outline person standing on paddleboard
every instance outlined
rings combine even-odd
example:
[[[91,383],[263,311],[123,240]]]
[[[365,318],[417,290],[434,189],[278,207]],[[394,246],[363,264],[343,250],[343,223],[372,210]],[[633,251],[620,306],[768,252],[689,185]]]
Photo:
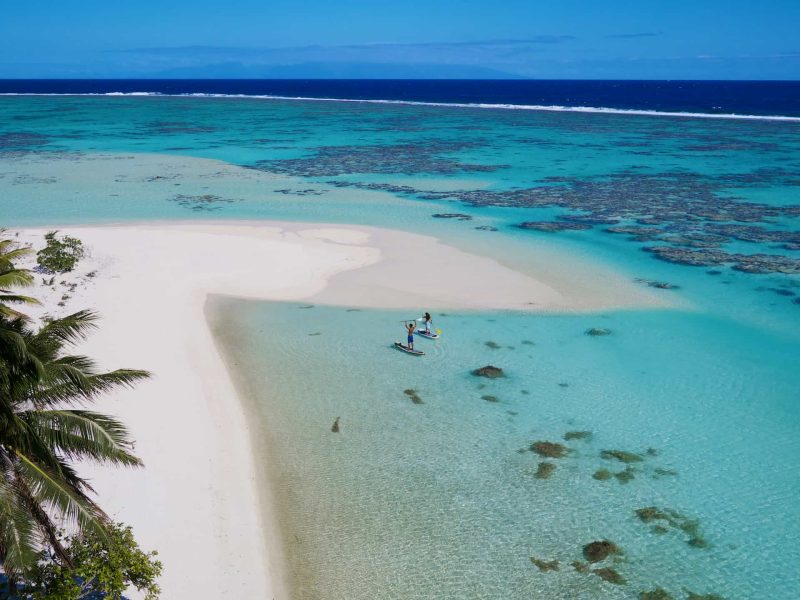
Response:
[[[424,314],[425,332],[426,334],[430,335],[431,331],[432,318],[429,312],[425,312]]]
[[[412,321],[411,322],[407,322],[405,326],[406,326],[408,334],[407,339],[407,344],[410,350],[414,350],[414,331],[416,327],[416,323]]]

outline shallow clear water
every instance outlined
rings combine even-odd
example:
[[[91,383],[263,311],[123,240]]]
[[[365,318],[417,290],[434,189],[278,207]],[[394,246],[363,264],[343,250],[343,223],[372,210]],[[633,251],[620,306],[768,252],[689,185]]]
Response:
[[[798,582],[790,549],[800,511],[793,499],[796,489],[798,454],[796,396],[799,383],[791,339],[766,341],[760,332],[693,313],[627,312],[577,316],[544,316],[501,314],[447,314],[434,320],[446,332],[439,341],[417,339],[416,346],[428,353],[423,359],[400,354],[386,342],[401,337],[404,313],[289,304],[271,305],[239,301],[214,301],[213,314],[224,314],[223,346],[249,390],[256,390],[270,433],[269,449],[283,493],[279,511],[289,526],[292,561],[312,597],[350,598],[389,597],[623,598],[657,586],[745,598],[790,597]],[[585,543],[600,539],[612,539],[626,554],[615,567],[630,583],[620,588],[572,569]],[[650,506],[672,508],[697,521],[709,549],[690,548],[687,534],[673,530],[657,536],[633,512]],[[597,469],[624,472],[627,464],[599,457],[602,449],[635,452],[646,458],[633,464],[633,481],[594,480]],[[560,442],[572,450],[565,458],[546,460],[527,449],[536,440]],[[507,377],[492,380],[471,375],[470,370],[488,364],[502,366]],[[539,573],[529,557],[560,561],[559,572]],[[558,465],[548,480],[535,477],[539,461]],[[583,333],[592,326],[612,329],[612,335],[596,338]],[[591,431],[591,439],[563,440],[568,431]],[[405,391],[414,388],[424,403],[416,405]],[[340,417],[338,434],[330,431],[335,419]]]
[[[261,218],[369,224],[418,231],[525,268],[528,256],[543,247],[612,266],[630,277],[679,286],[655,291],[674,297],[686,310],[618,312],[576,316],[477,314],[435,316],[445,334],[439,342],[417,340],[429,353],[422,359],[398,354],[388,344],[402,335],[400,313],[243,302],[215,304],[235,375],[261,407],[280,492],[277,497],[299,598],[439,597],[633,598],[660,585],[678,599],[688,590],[734,598],[790,598],[799,597],[800,488],[800,275],[790,273],[800,256],[792,236],[800,232],[800,125],[781,123],[256,100],[149,98],[0,98],[0,218],[5,226],[152,219]],[[625,556],[614,566],[629,584],[619,587],[571,567],[586,542],[607,538],[621,546]],[[671,528],[659,536],[633,512],[652,505],[695,519],[708,548],[690,547],[691,534]],[[696,267],[657,259],[645,245],[696,251],[699,238],[705,250],[725,253],[722,263]],[[526,220],[565,223],[564,214],[618,222],[558,233],[519,229]],[[627,465],[599,457],[603,449],[642,453],[627,483],[592,478],[598,468],[624,474]],[[545,460],[525,448],[537,440],[563,443],[572,450],[565,458]],[[469,374],[486,363],[503,367],[508,377],[489,381]],[[744,273],[757,253],[788,261],[757,264],[764,274]],[[559,571],[540,572],[531,559],[559,560]],[[548,480],[535,477],[540,460],[558,465]],[[592,431],[591,440],[562,440],[567,431]],[[652,239],[636,241],[612,226],[625,226]],[[465,220],[430,218],[437,213],[463,213]],[[590,327],[609,328],[609,336],[587,336]],[[424,403],[415,405],[403,389],[416,389]],[[210,158],[249,169],[191,159]],[[330,432],[335,417],[341,417],[339,434]]]

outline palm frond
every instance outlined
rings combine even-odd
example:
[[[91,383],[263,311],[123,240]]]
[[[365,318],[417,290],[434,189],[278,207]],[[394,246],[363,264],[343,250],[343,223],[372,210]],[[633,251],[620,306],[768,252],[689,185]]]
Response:
[[[48,322],[37,332],[33,335],[28,344],[33,348],[56,346],[60,349],[64,344],[73,344],[84,339],[91,330],[96,328],[99,317],[95,312],[88,310],[82,310],[70,315]]]
[[[13,484],[16,495],[34,522],[42,537],[49,545],[55,554],[67,565],[71,564],[70,558],[59,538],[59,531],[50,516],[42,505],[35,497],[30,487],[18,470],[12,469]]]
[[[23,287],[30,286],[33,282],[33,276],[28,269],[21,269],[11,267],[13,268],[0,268],[0,289],[7,289],[15,287]]]
[[[0,483],[0,555],[3,569],[8,574],[15,574],[22,573],[36,560],[39,541],[36,534],[36,524],[30,513],[26,510],[13,487],[3,479]]]
[[[0,323],[0,358],[5,362],[7,367],[11,367],[23,361],[28,359],[29,355],[24,335],[18,328],[12,327],[5,323]]]
[[[121,369],[106,373],[88,375],[71,366],[62,366],[57,373],[49,373],[47,377],[49,381],[47,385],[33,391],[30,398],[31,402],[41,408],[53,406],[66,402],[81,400],[91,402],[98,396],[119,387],[131,387],[137,382],[150,377],[151,373],[141,370]]]
[[[29,352],[25,337],[24,329],[21,325],[22,321],[16,320],[11,322],[0,319],[0,383],[5,391],[13,396],[15,390],[23,386],[28,386],[30,382],[39,380],[45,373],[44,365],[37,357]]]
[[[142,466],[141,460],[131,453],[132,445],[127,429],[121,422],[109,416],[89,411],[79,410],[38,410],[22,412],[20,417],[28,422],[31,427],[47,446],[52,448],[61,455],[69,459],[90,459],[96,462],[125,466]]]
[[[5,238],[7,239],[0,239],[0,270],[4,270],[9,268],[13,268],[13,261],[29,256],[33,253],[33,249],[29,246],[21,246],[17,241]]]
[[[8,307],[7,303],[22,302],[27,298],[0,288],[0,564],[9,572],[16,568],[31,567],[32,551],[50,547],[64,563],[70,562],[60,540],[58,526],[79,533],[95,532],[104,537],[108,519],[90,495],[95,491],[74,467],[77,461],[88,459],[99,463],[120,466],[141,466],[141,461],[133,452],[133,444],[124,425],[113,417],[71,407],[82,402],[91,402],[99,395],[120,387],[129,387],[150,375],[147,371],[129,369],[101,372],[93,360],[85,356],[64,354],[65,347],[81,341],[96,326],[97,316],[93,311],[82,311],[49,322],[37,330],[17,313]],[[0,275],[8,271],[8,245],[0,241]]]
[[[91,530],[103,534],[103,524],[107,517],[100,508],[84,495],[79,493],[60,475],[42,466],[24,454],[17,450],[14,468],[22,483],[30,490],[32,499],[42,506],[54,511],[64,518],[66,522],[85,531]]]
[[[42,303],[38,299],[28,296],[10,293],[0,287],[0,303],[26,304],[39,305]]]

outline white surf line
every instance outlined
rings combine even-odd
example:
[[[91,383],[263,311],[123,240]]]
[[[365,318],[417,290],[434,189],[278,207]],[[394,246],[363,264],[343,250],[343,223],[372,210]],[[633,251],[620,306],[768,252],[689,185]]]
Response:
[[[760,115],[729,113],[712,113],[672,111],[659,111],[640,109],[624,109],[605,107],[566,106],[558,105],[531,105],[509,104],[429,102],[422,101],[375,99],[321,98],[316,97],[246,94],[183,93],[179,94],[170,94],[158,92],[142,92],[68,93],[0,93],[0,96],[56,96],[79,97],[85,96],[98,97],[106,96],[117,97],[171,97],[252,99],[304,101],[362,103],[407,105],[414,106],[472,108],[502,110],[519,110],[549,112],[574,112],[596,114],[631,115],[640,116],[762,121],[800,122],[800,117],[780,115]]]

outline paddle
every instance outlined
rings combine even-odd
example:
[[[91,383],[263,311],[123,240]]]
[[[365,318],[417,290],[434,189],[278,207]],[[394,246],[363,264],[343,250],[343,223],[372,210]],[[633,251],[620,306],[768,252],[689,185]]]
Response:
[[[415,322],[421,322],[425,320],[421,318],[417,318],[419,319],[409,319],[401,321],[402,323]],[[442,335],[442,331],[440,328],[436,328],[435,331],[436,335]]]

